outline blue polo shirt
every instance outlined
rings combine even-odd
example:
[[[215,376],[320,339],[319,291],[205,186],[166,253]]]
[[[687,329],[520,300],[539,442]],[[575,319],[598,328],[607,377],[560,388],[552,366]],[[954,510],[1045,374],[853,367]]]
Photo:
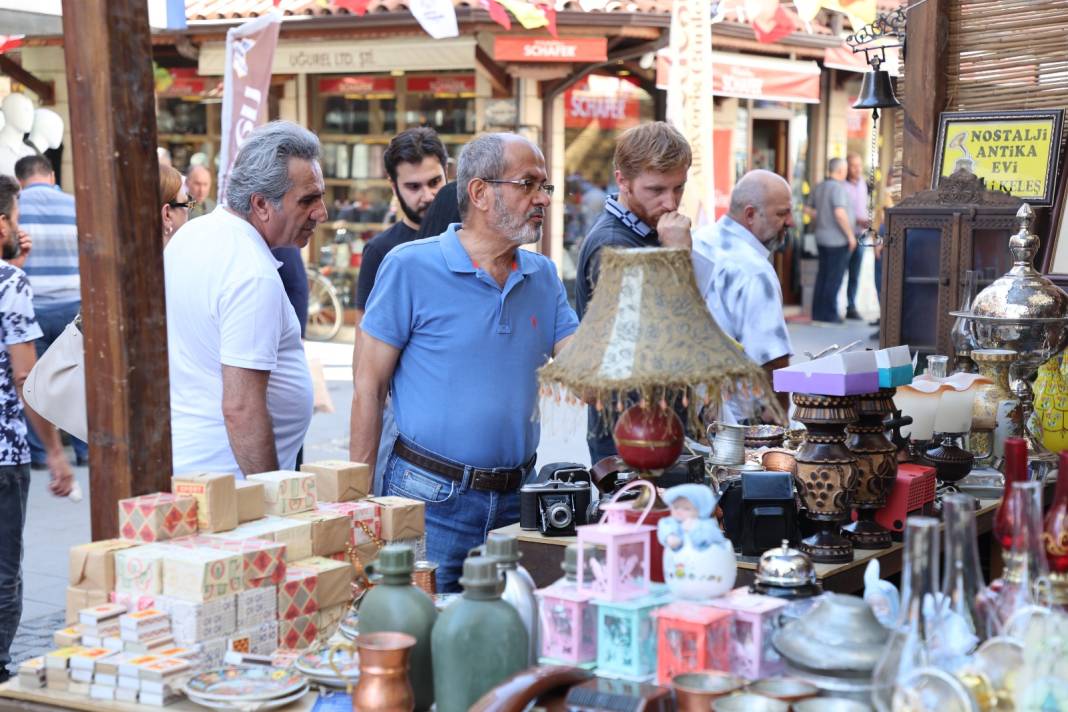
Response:
[[[538,384],[536,371],[550,359],[555,343],[576,331],[578,323],[552,261],[541,255],[520,248],[503,290],[489,274],[474,264],[457,237],[461,224],[452,224],[442,235],[395,246],[382,263],[361,324],[363,332],[402,351],[392,380],[393,408],[399,432],[413,442],[451,460],[475,467],[515,467],[531,459],[541,436],[537,415]]]

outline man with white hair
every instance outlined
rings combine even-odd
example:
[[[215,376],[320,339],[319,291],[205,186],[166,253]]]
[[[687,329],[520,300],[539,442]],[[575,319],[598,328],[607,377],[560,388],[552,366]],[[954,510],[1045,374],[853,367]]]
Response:
[[[554,186],[548,184],[544,156],[533,143],[515,134],[485,134],[472,140],[460,154],[457,178],[458,207],[463,223],[455,223],[439,236],[405,243],[392,249],[382,262],[362,320],[351,427],[350,457],[359,462],[376,462],[384,399],[391,389],[398,436],[386,466],[383,492],[425,501],[428,558],[438,563],[437,580],[439,591],[454,592],[467,551],[483,542],[490,530],[519,520],[519,488],[533,466],[540,433],[537,419],[537,369],[562,348],[579,324],[553,264],[547,258],[519,246],[538,242]]]
[[[768,372],[789,364],[791,345],[783,313],[781,286],[769,258],[782,244],[793,221],[790,186],[781,176],[766,170],[754,170],[742,176],[732,191],[728,213],[713,225],[703,227],[694,232],[693,251],[701,257],[694,260],[698,286],[714,319],[726,334],[741,344],[747,355]]]
[[[164,250],[174,472],[217,471],[250,474],[294,467],[312,415],[313,395],[297,317],[287,297],[271,248],[306,246],[316,226],[327,218],[323,176],[319,163],[320,143],[312,133],[290,122],[275,121],[251,132],[235,159],[226,188],[226,206],[182,226]]]

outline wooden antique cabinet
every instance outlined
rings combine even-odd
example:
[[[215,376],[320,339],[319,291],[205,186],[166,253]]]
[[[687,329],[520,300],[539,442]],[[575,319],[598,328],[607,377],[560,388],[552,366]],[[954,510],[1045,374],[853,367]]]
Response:
[[[1012,264],[1007,240],[1019,228],[1015,215],[1023,201],[1006,193],[987,190],[983,180],[964,170],[959,170],[941,181],[937,189],[916,193],[887,210],[888,222],[883,257],[880,340],[883,347],[906,344],[925,356],[935,353],[953,355],[950,331],[955,320],[948,312],[960,309],[966,270],[979,270],[977,292],[1008,271]]]

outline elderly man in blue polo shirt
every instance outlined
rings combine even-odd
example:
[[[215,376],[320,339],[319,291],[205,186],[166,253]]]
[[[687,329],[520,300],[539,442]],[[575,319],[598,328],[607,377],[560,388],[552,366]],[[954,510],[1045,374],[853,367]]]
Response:
[[[537,420],[537,369],[562,348],[579,324],[553,264],[545,257],[519,247],[538,242],[553,186],[548,184],[544,156],[534,144],[515,134],[484,134],[468,144],[459,157],[457,179],[458,205],[463,224],[452,224],[442,235],[397,246],[383,261],[363,319],[356,376],[350,454],[355,461],[375,463],[386,391],[391,390],[399,435],[385,470],[384,492],[425,501],[428,557],[438,563],[437,588],[454,592],[467,550],[482,543],[490,530],[519,520],[519,487],[533,467],[540,432]]]

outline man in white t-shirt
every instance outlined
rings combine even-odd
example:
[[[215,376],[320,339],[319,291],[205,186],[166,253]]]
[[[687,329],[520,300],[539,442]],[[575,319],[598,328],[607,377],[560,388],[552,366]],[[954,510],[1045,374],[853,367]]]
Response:
[[[181,227],[164,250],[174,473],[211,470],[249,474],[280,469],[293,469],[312,415],[313,393],[296,314],[286,295],[271,248],[306,245],[318,223],[327,218],[318,139],[309,131],[289,122],[272,122],[250,133],[238,154],[225,187],[226,205]]]

